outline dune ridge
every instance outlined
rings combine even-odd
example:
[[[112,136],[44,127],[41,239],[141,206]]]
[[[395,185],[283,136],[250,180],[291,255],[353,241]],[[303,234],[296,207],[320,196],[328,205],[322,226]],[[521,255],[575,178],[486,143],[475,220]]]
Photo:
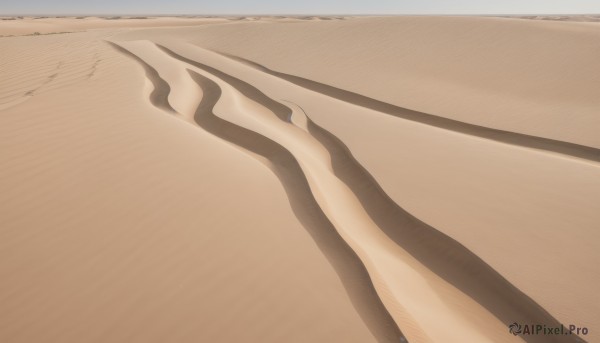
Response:
[[[345,287],[358,311],[380,342],[395,342],[404,339],[402,334],[375,293],[366,270],[354,252],[339,235],[315,201],[305,176],[296,160],[290,152],[277,143],[261,135],[222,119],[213,113],[213,109],[221,96],[221,88],[212,80],[188,69],[189,76],[201,87],[202,97],[193,116],[193,122],[204,130],[253,155],[262,157],[261,161],[279,178],[288,196],[292,209],[338,273]],[[139,57],[123,47],[111,42],[119,51],[129,56],[135,56],[135,60],[143,66],[147,64]],[[156,78],[153,84],[168,84],[158,73],[151,73],[146,76]],[[160,87],[158,92],[163,99],[168,98],[171,87]],[[263,94],[247,84],[244,89],[252,94]],[[270,104],[278,103],[271,99]]]
[[[199,84],[203,91],[203,97],[194,117],[196,122],[204,129],[227,141],[265,157],[269,162],[269,166],[281,181],[287,192],[291,205],[295,210],[300,220],[305,223],[307,229],[327,256],[338,272],[342,281],[351,297],[355,302],[357,309],[380,342],[404,341],[403,336],[375,293],[366,270],[356,255],[342,239],[313,198],[307,180],[296,160],[287,150],[277,143],[254,132],[235,125],[221,119],[212,112],[221,95],[221,90],[218,85],[209,79],[197,73],[188,70],[192,78]]]
[[[385,233],[395,242],[428,268],[476,301],[507,325],[516,318],[520,321],[552,323],[551,326],[561,324],[531,299],[517,289],[475,255],[455,241],[410,215],[390,199],[373,178],[352,156],[346,146],[333,135],[314,123],[306,115],[307,131],[324,146],[330,157],[334,174],[350,187],[370,216]],[[293,110],[268,96],[256,88],[245,82],[210,66],[182,56],[163,46],[157,45],[165,53],[178,60],[201,69],[233,86],[239,92],[267,108],[281,121],[289,124]],[[205,76],[190,71],[192,77],[203,87],[204,93],[203,97],[210,97],[213,101],[199,106],[194,117],[197,123],[203,112],[212,113],[212,108],[218,100],[214,90],[216,84]],[[552,340],[559,342],[582,341],[577,336],[563,336]],[[421,340],[427,340],[426,335],[411,328],[409,336]],[[526,340],[532,342],[548,342],[547,338],[541,339],[534,337]],[[245,135],[238,133],[234,136],[238,140]],[[260,141],[254,132],[253,140]],[[293,165],[291,160],[283,164]],[[220,121],[222,127],[227,125]]]
[[[596,162],[600,162],[600,149],[573,143],[520,133],[501,130],[451,119],[404,108],[356,93],[309,79],[273,70],[260,64],[241,57],[214,51],[229,58],[240,61],[259,70],[315,92],[322,94],[359,106],[408,120],[447,130],[513,145],[542,150]]]
[[[545,310],[511,284],[482,260],[459,243],[411,215],[399,206],[390,198],[369,173],[352,155],[349,149],[336,137],[315,123],[306,115],[308,131],[328,150],[334,173],[354,191],[364,208],[383,231],[399,245],[437,274],[477,301],[507,325],[514,321],[552,323],[548,325],[559,326],[561,324]],[[275,101],[245,82],[216,69],[184,57],[163,46],[157,46],[175,58],[205,70],[233,84],[235,88],[273,111],[281,121],[289,122],[292,108],[283,109],[281,105],[274,105]],[[547,341],[547,337],[542,339],[530,341]],[[325,91],[328,96],[332,93]],[[362,96],[354,94],[357,98]],[[449,119],[439,118],[444,121]],[[472,124],[462,123],[468,126]]]
[[[112,42],[107,42],[120,52],[136,60],[144,69],[147,78],[152,83],[153,89],[149,96],[149,99],[152,104],[160,109],[170,112],[176,112],[169,102],[170,86],[165,80],[161,78],[155,69],[136,55],[116,44]]]
[[[2,308],[0,340],[15,343],[37,341],[188,342],[228,342],[241,340],[267,342],[581,342],[596,340],[600,305],[594,298],[600,273],[593,263],[598,257],[600,154],[593,134],[595,90],[587,88],[597,77],[590,59],[596,49],[587,45],[595,35],[592,24],[523,21],[518,19],[438,17],[360,18],[307,17],[174,18],[25,18],[0,24],[0,33],[18,31],[26,35],[0,39],[3,54],[0,70],[6,78],[0,85],[0,214],[5,225],[0,226],[0,304]],[[586,326],[590,335],[513,335],[508,328],[511,323]],[[94,29],[77,33],[47,34],[59,28]],[[555,43],[563,41],[572,52],[557,51]],[[26,34],[47,24],[42,34]],[[533,36],[542,44],[528,44]]]
[[[40,92],[16,107],[1,112],[1,136],[0,214],[2,218],[0,248],[0,295],[1,318],[0,340],[4,342],[72,342],[77,341],[152,342],[171,340],[179,342],[229,342],[243,340],[270,342],[343,341],[360,343],[390,340],[376,338],[365,323],[372,317],[376,327],[384,322],[377,309],[378,298],[361,291],[363,307],[376,309],[363,321],[338,276],[293,212],[279,182],[264,165],[216,137],[182,121],[148,101],[152,85],[139,64],[102,41],[108,37],[103,33],[96,41],[102,61],[93,80],[85,78],[87,61],[77,54],[89,48],[88,36],[68,38],[73,53],[65,57],[62,49],[24,61],[23,66],[31,66],[58,55],[66,58],[65,71],[82,76],[76,85],[56,83],[63,88]],[[347,275],[349,289],[362,289],[368,282],[358,268],[347,264],[345,255],[340,252],[341,275]],[[229,175],[240,175],[240,169],[249,182],[242,179],[228,180]],[[201,96],[201,91],[193,86],[191,90]],[[76,69],[72,61],[83,62]],[[392,321],[391,332],[398,331]],[[42,42],[56,37],[41,37]]]

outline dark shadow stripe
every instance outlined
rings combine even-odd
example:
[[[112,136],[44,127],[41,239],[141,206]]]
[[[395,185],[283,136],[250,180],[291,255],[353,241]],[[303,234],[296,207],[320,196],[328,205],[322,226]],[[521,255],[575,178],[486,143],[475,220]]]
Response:
[[[387,103],[356,93],[315,81],[297,76],[276,71],[244,58],[223,53],[216,52],[231,59],[239,61],[261,71],[285,80],[299,86],[345,102],[404,119],[443,129],[517,146],[552,152],[597,162],[600,162],[600,149],[568,142],[486,127],[437,116],[404,108]]]
[[[150,95],[150,102],[156,107],[171,113],[177,113],[170,104],[168,99],[171,89],[168,83],[160,77],[159,73],[151,66],[139,57],[126,49],[110,41],[105,41],[119,52],[131,58],[140,64],[144,69],[146,76],[151,82],[153,85],[153,89]]]
[[[259,155],[271,162],[267,165],[278,178],[283,186],[295,215],[313,239],[335,270],[347,292],[354,307],[376,339],[380,342],[407,342],[375,291],[367,271],[358,257],[342,238],[322,211],[314,198],[307,180],[298,163],[291,153],[279,144],[257,133],[224,120],[214,114],[214,107],[221,96],[221,88],[213,81],[195,72],[188,70],[192,78],[203,90],[203,96],[194,116],[194,121],[204,130],[230,143]]]
[[[197,67],[210,73],[228,83],[234,85],[237,90],[245,96],[258,102],[273,112],[279,118],[287,121],[291,113],[291,109],[267,96],[264,93],[248,83],[207,65],[184,57],[161,45],[156,44],[158,48],[159,48],[172,57],[193,66]]]
[[[532,299],[513,285],[478,256],[455,240],[418,219],[398,205],[388,196],[375,179],[353,156],[348,147],[337,137],[312,121],[307,115],[308,128],[310,133],[328,150],[335,175],[347,185],[356,195],[363,207],[381,230],[396,243],[429,269],[481,305],[507,326],[507,335],[509,335],[508,327],[512,322],[522,323],[543,324],[549,327],[560,327],[560,322]],[[562,336],[531,335],[522,337],[526,342],[535,343],[568,342],[584,342],[576,335]]]
[[[483,306],[507,326],[513,322],[543,324],[550,326],[560,326],[559,322],[541,306],[509,282],[479,257],[455,240],[416,218],[396,204],[385,192],[370,174],[352,155],[350,151],[341,140],[316,124],[307,116],[309,132],[330,152],[334,174],[347,185],[356,195],[369,215],[386,235],[435,273]],[[560,336],[531,335],[523,337],[525,341],[533,343],[558,342],[584,342],[576,335]],[[214,68],[204,69],[205,65],[183,57],[164,47],[162,49],[173,57],[198,67],[210,73]],[[257,89],[246,94],[261,94],[251,99],[268,107],[275,101]],[[229,84],[237,89],[241,81],[245,87],[255,87],[219,70],[219,75],[226,75]],[[278,116],[280,120],[287,121],[287,116]],[[269,99],[269,104],[262,103],[265,97]],[[279,102],[287,109],[286,113],[292,110]],[[290,154],[290,158],[297,164],[294,157]],[[300,170],[301,178],[305,175]]]

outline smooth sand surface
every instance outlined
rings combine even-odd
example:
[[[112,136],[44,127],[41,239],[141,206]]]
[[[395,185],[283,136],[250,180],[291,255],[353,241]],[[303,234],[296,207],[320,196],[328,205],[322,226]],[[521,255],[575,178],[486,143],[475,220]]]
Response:
[[[600,304],[596,295],[600,277],[600,150],[599,31],[596,23],[467,17],[372,17],[90,18],[28,18],[0,21],[0,216],[0,341],[7,342],[548,342],[596,341],[600,328]],[[586,326],[589,334],[513,336],[507,328],[511,323]]]

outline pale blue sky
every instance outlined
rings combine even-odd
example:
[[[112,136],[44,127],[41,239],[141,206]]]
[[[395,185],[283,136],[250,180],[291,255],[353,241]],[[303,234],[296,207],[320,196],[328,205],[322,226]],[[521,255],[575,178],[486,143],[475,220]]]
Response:
[[[0,0],[0,16],[14,14],[517,14],[538,13],[551,14],[600,13],[600,0],[411,0],[305,0],[291,1],[269,0],[76,0]]]

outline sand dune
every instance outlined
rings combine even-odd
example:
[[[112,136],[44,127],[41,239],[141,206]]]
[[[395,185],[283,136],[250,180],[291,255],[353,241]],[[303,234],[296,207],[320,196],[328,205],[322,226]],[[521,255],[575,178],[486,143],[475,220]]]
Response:
[[[598,37],[594,26],[587,24],[490,18],[257,18],[189,19],[128,19],[98,31],[97,19],[89,20],[89,32],[1,38],[2,70],[8,77],[0,86],[2,161],[0,212],[3,219],[0,271],[0,299],[3,342],[137,341],[368,342],[563,342],[594,341],[600,310],[595,294],[600,272],[592,263],[598,258],[600,177],[597,104],[592,40]],[[512,322],[586,326],[590,334],[514,336],[507,329]],[[578,50],[577,67],[562,71],[557,41]],[[509,54],[478,50],[490,36]],[[525,48],[517,37],[525,31],[545,41]],[[532,70],[526,67],[530,56],[543,57]],[[78,19],[57,19],[52,24],[68,26]],[[461,37],[452,47],[442,42],[449,36]]]
[[[598,71],[591,67],[600,52],[596,43],[599,36],[596,23],[558,22],[494,18],[460,17],[382,18],[358,18],[353,20],[294,23],[273,31],[268,25],[241,23],[226,26],[216,25],[180,33],[182,38],[209,49],[245,58],[272,69],[337,87],[404,108],[488,127],[564,141],[599,148],[600,144],[594,128],[599,126],[596,115],[600,96],[596,85],[600,79]],[[270,54],[263,53],[274,44],[278,49]]]
[[[89,17],[24,17],[19,18],[13,17],[5,17],[4,20],[0,20],[0,36],[6,37],[11,36],[61,34],[86,31],[100,29],[122,29],[150,27],[194,26],[219,22],[224,22],[226,18],[206,18],[184,17],[142,17],[120,16],[113,16],[97,17],[91,16]]]
[[[235,56],[227,56],[234,59],[241,61],[269,74],[274,75],[295,84],[325,95],[336,98],[349,103],[376,111],[396,116],[405,119],[461,133],[514,145],[549,151],[590,160],[597,162],[600,160],[600,149],[580,145],[567,142],[560,141],[490,128],[458,121],[421,112],[414,111],[370,98],[356,93],[300,77],[275,71],[254,62]]]

